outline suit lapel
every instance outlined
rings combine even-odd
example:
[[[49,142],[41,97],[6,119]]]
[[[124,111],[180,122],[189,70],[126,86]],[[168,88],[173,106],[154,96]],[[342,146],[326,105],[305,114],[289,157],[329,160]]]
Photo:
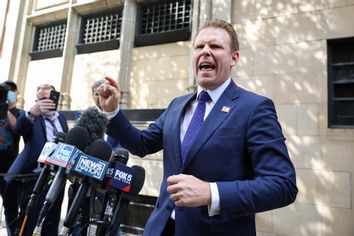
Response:
[[[183,169],[188,165],[195,156],[198,151],[204,144],[218,127],[220,126],[233,110],[237,104],[236,100],[238,97],[238,91],[237,87],[233,81],[231,81],[230,85],[227,87],[214,106],[207,117],[201,129],[193,143],[190,149],[186,160],[183,166]]]
[[[39,124],[41,128],[43,131],[45,141],[47,141],[47,137],[46,126],[44,118],[42,116],[38,116],[37,119],[39,120]]]
[[[63,132],[67,133],[68,132],[68,128],[66,120],[64,119],[64,115],[63,117],[59,112],[58,118],[62,128]]]
[[[172,143],[174,160],[178,169],[177,171],[180,172],[182,168],[181,150],[180,133],[181,122],[183,121],[184,114],[187,107],[190,102],[196,97],[196,93],[192,93],[192,94],[186,96],[185,99],[176,106],[174,108],[172,112],[173,116],[171,119],[172,120],[171,125],[172,123],[171,132],[173,136]]]

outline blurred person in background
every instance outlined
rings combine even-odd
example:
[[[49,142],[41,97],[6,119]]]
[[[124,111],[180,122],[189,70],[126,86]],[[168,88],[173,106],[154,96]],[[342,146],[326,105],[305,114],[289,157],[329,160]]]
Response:
[[[94,82],[91,88],[92,93],[92,97],[94,101],[96,107],[100,109],[98,110],[102,110],[102,109],[99,102],[99,96],[97,92],[97,88],[101,85],[105,83],[105,80],[99,80]],[[104,140],[111,144],[112,148],[112,152],[114,152],[119,148],[121,148],[121,146],[117,140],[106,134],[105,133]]]
[[[20,114],[21,110],[16,107],[17,99],[17,85],[12,81],[6,81],[0,84],[0,85],[4,90],[2,91],[7,91],[6,99],[6,103],[5,107],[1,107],[6,114],[6,118],[1,121],[0,128],[0,173],[4,174],[0,179],[0,193],[3,199],[4,212],[6,224],[8,235],[17,235],[16,231],[18,230],[18,200],[17,196],[18,186],[16,183],[10,184],[6,184],[3,176],[5,176],[18,154],[19,150],[19,146],[20,136],[15,133],[14,130],[16,123],[16,119]]]
[[[25,143],[24,149],[23,149],[9,169],[9,175],[32,173],[38,166],[37,160],[46,142],[52,142],[56,132],[61,132],[68,133],[68,128],[67,121],[64,115],[55,110],[56,106],[54,102],[50,99],[50,92],[56,88],[52,85],[48,84],[43,84],[37,87],[36,95],[37,99],[34,105],[28,111],[22,111],[16,122],[15,132],[23,136]],[[42,235],[58,235],[58,225],[60,220],[61,206],[64,194],[64,188],[55,203],[52,207],[44,221],[42,229]],[[48,189],[47,187],[39,196],[35,210],[28,217],[28,221],[24,230],[24,236],[31,236],[36,224],[41,208],[43,205]],[[12,181],[11,176],[5,180],[11,183]]]

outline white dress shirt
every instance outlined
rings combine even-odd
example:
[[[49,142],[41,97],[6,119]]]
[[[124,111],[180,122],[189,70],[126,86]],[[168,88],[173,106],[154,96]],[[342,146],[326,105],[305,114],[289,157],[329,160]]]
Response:
[[[210,101],[206,103],[206,108],[205,112],[204,119],[205,120],[216,103],[231,81],[231,78],[227,80],[221,85],[217,88],[213,90],[206,90],[211,98],[211,100]],[[180,137],[181,145],[183,140],[183,139],[188,128],[188,126],[192,118],[194,112],[197,106],[198,102],[196,98],[191,104],[189,104],[186,110],[185,115],[182,122],[180,132]],[[209,183],[211,188],[211,195],[212,199],[211,201],[211,205],[208,206],[209,212],[209,216],[211,216],[216,215],[220,213],[220,202],[218,189],[216,183],[212,182],[213,183]],[[199,87],[198,88],[197,97],[203,88]],[[175,219],[174,215],[174,211],[173,210],[171,217],[171,218]]]

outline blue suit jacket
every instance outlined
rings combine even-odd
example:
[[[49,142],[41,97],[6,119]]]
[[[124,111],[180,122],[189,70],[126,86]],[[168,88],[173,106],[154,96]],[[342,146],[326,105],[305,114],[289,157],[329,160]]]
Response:
[[[106,140],[112,147],[112,152],[114,152],[118,150],[120,147],[121,149],[121,146],[118,141],[118,140],[111,137],[112,136],[107,135],[107,140]]]
[[[269,99],[255,94],[240,88],[232,81],[210,112],[188,154],[187,160],[182,165],[180,151],[181,147],[180,136],[180,126],[188,103],[195,98],[196,94],[191,94],[174,99],[164,113],[152,124],[146,130],[140,131],[133,127],[120,111],[112,120],[108,129],[113,137],[118,137],[122,146],[126,148],[132,153],[139,156],[143,156],[163,149],[163,178],[156,206],[145,227],[144,235],[154,236],[160,235],[174,208],[176,219],[176,236],[199,235],[255,235],[255,213],[282,207],[294,202],[297,192],[294,168],[289,158],[281,128],[278,122],[273,102]],[[197,207],[175,207],[167,191],[167,177],[181,173],[189,174],[208,182],[216,182],[218,187],[221,211],[220,215],[209,217],[207,206]]]
[[[16,134],[22,135],[25,142],[25,146],[21,153],[17,157],[7,173],[12,174],[16,174],[31,173],[38,165],[37,160],[42,149],[46,142],[46,128],[44,120],[42,116],[37,117],[32,124],[26,117],[24,110],[17,119],[15,130]],[[42,235],[57,235],[58,231],[58,226],[60,218],[61,206],[64,194],[64,189],[63,189],[45,219],[42,230]],[[44,189],[38,197],[36,206],[33,211],[29,216],[29,220],[26,225],[23,235],[28,236],[32,235],[33,229],[35,228],[38,216],[39,216],[40,210],[45,200],[48,189]],[[60,112],[58,118],[64,132],[68,132],[68,126],[65,118]],[[6,180],[11,181],[11,177]]]
[[[44,120],[42,116],[37,117],[34,123],[31,123],[26,116],[26,112],[24,110],[17,119],[15,130],[16,133],[23,136],[25,143],[24,149],[22,151],[15,160],[7,173],[14,174],[31,173],[38,165],[37,160],[41,152],[43,147],[47,141],[46,138],[46,128]],[[68,133],[68,126],[65,117],[60,112],[58,118],[62,127],[64,133]]]

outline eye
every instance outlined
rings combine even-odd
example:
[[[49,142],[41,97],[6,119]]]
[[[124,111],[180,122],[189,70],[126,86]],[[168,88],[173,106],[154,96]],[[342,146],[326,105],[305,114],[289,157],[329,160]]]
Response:
[[[205,46],[200,44],[199,45],[195,45],[194,49],[201,49]]]
[[[222,46],[217,44],[213,44],[209,46],[212,48],[217,49],[223,48],[222,47]]]

